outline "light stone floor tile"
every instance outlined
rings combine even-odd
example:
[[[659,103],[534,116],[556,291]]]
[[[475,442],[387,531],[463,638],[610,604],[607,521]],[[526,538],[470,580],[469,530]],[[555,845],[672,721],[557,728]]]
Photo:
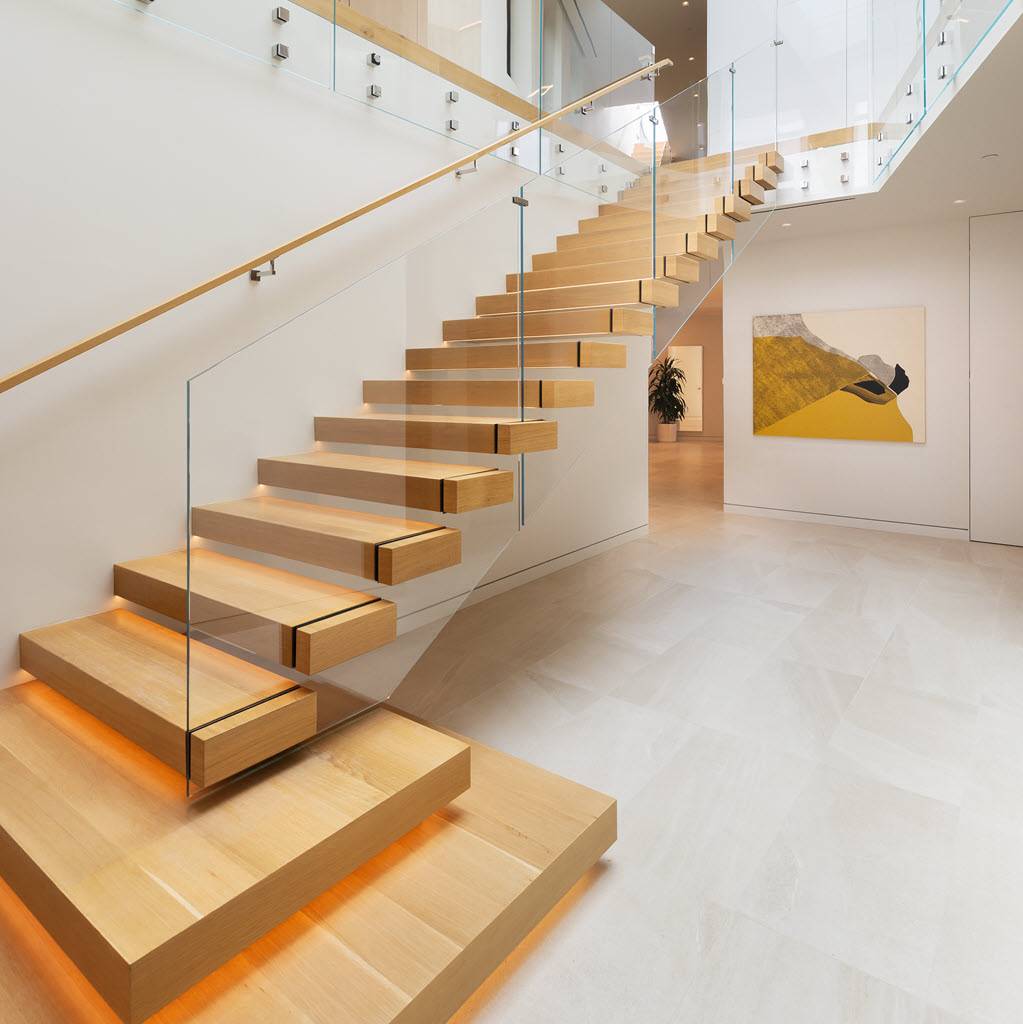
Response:
[[[717,707],[727,702],[734,686],[765,660],[767,655],[753,649],[717,641],[701,635],[682,640],[623,682],[613,695],[621,700],[674,715],[678,718],[698,722],[713,714]]]
[[[892,784],[925,796],[959,805],[962,800],[975,740],[978,706],[905,689],[878,681],[873,673],[867,679],[848,707],[829,744],[829,763],[864,776]]]
[[[778,655],[820,667],[862,676],[869,672],[894,631],[894,624],[882,624],[876,620],[860,616],[835,613],[818,609],[809,613],[775,650]]]
[[[950,1010],[975,1017],[987,1024],[1017,1024],[1023,1017],[1023,899],[1023,831],[1019,827],[965,812],[961,818],[947,909],[931,981],[930,998]]]
[[[816,608],[829,598],[842,582],[842,576],[836,572],[790,566],[786,565],[775,569],[765,577],[756,592],[756,596],[772,601],[807,608]]]
[[[827,755],[828,743],[862,684],[860,677],[770,656],[746,676],[725,677],[720,683],[723,699],[710,702],[689,717],[702,724],[744,737],[753,742],[819,761]]]
[[[651,447],[651,534],[459,613],[427,654],[410,696],[440,712],[442,723],[619,797],[620,838],[601,865],[587,876],[454,1019],[459,1024],[1001,1024],[1023,1022],[1023,592],[1023,550],[721,512],[720,446],[687,443]]]
[[[954,806],[823,766],[801,794],[735,908],[769,927],[833,956],[862,971],[919,996],[926,992],[947,897],[958,811]]]
[[[966,1019],[946,1012],[909,993],[862,972],[826,954],[776,932],[741,914],[733,914],[707,955],[700,977],[680,1003],[675,1021],[714,1024],[967,1024]]]

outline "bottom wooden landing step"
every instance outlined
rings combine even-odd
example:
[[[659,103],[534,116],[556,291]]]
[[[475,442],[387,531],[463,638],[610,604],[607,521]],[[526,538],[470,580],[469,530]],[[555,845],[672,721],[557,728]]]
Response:
[[[384,645],[396,639],[397,608],[392,602],[358,591],[221,554],[208,549],[193,547],[191,555],[191,628],[225,640],[270,660],[312,675]],[[114,588],[116,595],[183,623],[186,617],[188,559],[184,550],[114,565]]]
[[[627,346],[620,343],[585,341],[563,341],[559,342],[532,342],[520,348],[517,343],[508,345],[452,346],[410,349],[406,350],[406,371],[484,369],[518,369],[522,351],[526,368],[624,368],[627,364]]]
[[[324,1024],[438,1024],[448,1019],[616,840],[616,809],[613,799],[472,742],[473,784],[468,792],[254,944],[240,956],[165,1008],[152,1024]],[[98,1002],[51,940],[15,900],[0,896],[0,983],[12,1005],[64,1006],[62,1024],[112,1024],[112,1018],[89,1015]],[[42,965],[56,961],[60,971],[24,970],[24,946],[29,946]],[[327,755],[336,738],[326,735],[314,744]],[[8,952],[14,968],[3,968]]]
[[[469,452],[510,455],[550,450],[557,448],[557,421],[509,417],[368,414],[358,417],[315,417],[315,440],[323,442],[363,444],[419,449]]]
[[[277,675],[198,642],[192,642],[186,676],[186,637],[126,610],[120,609],[29,631],[20,637],[20,666],[180,773],[190,769],[191,780],[200,787],[214,784],[316,734],[316,694]],[[191,764],[186,766],[186,735]]]
[[[0,874],[124,1022],[140,1023],[297,912],[464,792],[470,783],[470,753],[466,743],[380,708],[198,803],[185,802],[179,778],[39,682],[0,692],[0,759],[5,783],[0,792]],[[208,1004],[209,1021],[302,1021],[302,1015],[275,1015],[260,991],[248,1015]],[[60,1021],[111,1021],[112,1015],[79,1017],[72,1002]],[[383,947],[405,948],[406,927]],[[335,969],[342,973],[353,965],[340,957]],[[347,983],[336,983],[338,994],[347,992]],[[229,964],[223,974],[238,978]]]

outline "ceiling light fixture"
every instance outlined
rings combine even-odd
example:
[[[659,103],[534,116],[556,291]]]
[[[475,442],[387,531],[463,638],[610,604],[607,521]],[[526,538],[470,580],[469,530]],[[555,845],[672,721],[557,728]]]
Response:
[[[687,60],[691,62],[696,60],[695,56],[690,56]]]
[[[783,222],[781,225],[782,228],[788,228],[792,226],[790,222]]]
[[[957,205],[964,204],[967,200],[959,198],[961,199],[955,199],[953,204]]]

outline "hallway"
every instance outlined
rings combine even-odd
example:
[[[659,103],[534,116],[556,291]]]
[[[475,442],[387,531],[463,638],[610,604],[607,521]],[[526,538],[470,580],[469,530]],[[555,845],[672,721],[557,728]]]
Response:
[[[457,614],[404,686],[405,705],[427,717],[620,798],[620,838],[605,861],[509,961],[456,1018],[459,1024],[678,1024],[1016,1024],[1023,993],[1016,962],[1023,953],[1023,631],[1023,549],[728,514],[720,511],[720,456],[710,444],[651,446],[651,534]],[[627,1018],[608,1006],[630,1005]]]

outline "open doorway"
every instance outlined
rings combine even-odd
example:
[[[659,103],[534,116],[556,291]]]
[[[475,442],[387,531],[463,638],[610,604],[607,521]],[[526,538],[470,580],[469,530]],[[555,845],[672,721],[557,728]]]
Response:
[[[685,375],[682,391],[686,406],[685,415],[679,419],[673,440],[658,440],[657,417],[651,414],[649,436],[650,518],[671,517],[681,511],[695,508],[721,510],[723,506],[723,474],[724,452],[722,282],[719,282],[659,356],[659,361],[670,359]]]

